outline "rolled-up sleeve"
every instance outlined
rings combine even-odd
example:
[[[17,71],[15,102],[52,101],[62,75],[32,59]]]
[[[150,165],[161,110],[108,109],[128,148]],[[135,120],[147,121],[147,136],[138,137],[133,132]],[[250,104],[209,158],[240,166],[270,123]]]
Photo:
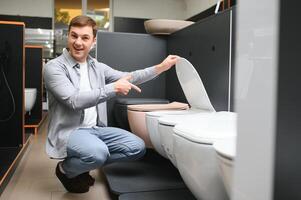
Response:
[[[102,87],[96,88],[89,91],[83,92],[79,92],[79,88],[75,87],[71,80],[66,67],[50,61],[44,68],[44,78],[46,89],[59,101],[65,105],[69,108],[75,110],[79,110],[91,107],[103,102],[112,97],[115,96],[114,86],[113,83],[105,85]]]

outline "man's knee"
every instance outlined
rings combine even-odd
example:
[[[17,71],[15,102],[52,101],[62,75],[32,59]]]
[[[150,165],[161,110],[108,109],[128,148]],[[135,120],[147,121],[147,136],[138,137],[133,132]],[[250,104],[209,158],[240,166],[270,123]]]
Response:
[[[131,149],[131,157],[133,157],[133,159],[138,159],[144,156],[144,155],[146,151],[145,143],[144,142],[141,138],[137,137],[136,136],[135,142]]]
[[[92,164],[97,166],[101,166],[106,162],[110,155],[109,150],[106,148],[94,147],[96,148],[91,149],[89,154],[86,154],[88,155],[82,157],[81,160],[86,163]]]

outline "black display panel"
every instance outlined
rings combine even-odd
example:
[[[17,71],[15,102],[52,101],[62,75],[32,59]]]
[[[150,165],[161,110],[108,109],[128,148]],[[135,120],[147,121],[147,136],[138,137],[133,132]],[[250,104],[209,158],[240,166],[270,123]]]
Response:
[[[1,59],[0,80],[0,132],[1,138],[0,143],[0,147],[17,147],[22,145],[23,141],[24,128],[23,127],[24,120],[23,111],[23,103],[24,75],[24,24],[17,24],[1,23],[0,21],[0,55]]]
[[[146,34],[122,33],[102,32],[98,32],[97,37],[97,48],[96,52],[98,61],[106,64],[110,66],[115,69],[122,71],[132,71],[140,69],[147,67],[153,66],[160,63],[166,56],[166,39],[161,37],[157,37]],[[126,97],[153,98],[165,98],[165,74],[162,74],[154,80],[152,80],[139,86],[142,90],[142,93],[138,93],[133,91]],[[114,98],[108,101],[108,119],[109,125],[114,125],[113,119],[113,115],[112,111],[114,103]]]
[[[301,14],[299,10],[301,4],[300,0],[293,3],[286,1],[280,1],[279,4],[280,8],[279,13],[279,33],[278,70],[278,76],[277,107],[275,107],[277,116],[276,121],[275,159],[273,197],[274,200],[290,199],[301,199],[301,159],[300,155],[301,149],[301,122],[301,108],[300,104],[301,100],[301,94],[298,90],[301,84],[301,80],[300,76],[301,72],[300,64],[301,46],[301,33],[300,20]],[[277,70],[277,66],[275,66],[275,70]]]
[[[136,33],[146,33],[145,27],[144,26],[144,22],[149,19],[145,19],[131,18],[121,17],[114,17],[114,32],[119,32]]]

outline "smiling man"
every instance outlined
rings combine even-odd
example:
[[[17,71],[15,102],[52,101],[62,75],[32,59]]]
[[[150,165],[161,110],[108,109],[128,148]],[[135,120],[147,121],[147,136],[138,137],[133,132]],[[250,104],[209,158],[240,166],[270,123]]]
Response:
[[[136,160],[143,156],[145,152],[145,146],[142,140],[130,132],[117,128],[111,127],[107,127],[106,104],[107,100],[116,95],[127,95],[132,88],[141,93],[140,87],[135,86],[152,79],[161,73],[171,68],[176,62],[178,56],[170,55],[159,64],[148,68],[131,72],[125,72],[117,71],[89,56],[89,52],[92,46],[96,41],[96,36],[97,30],[95,21],[89,17],[85,16],[77,16],[71,20],[69,27],[68,40],[68,48],[63,50],[62,55],[48,62],[44,69],[44,78],[46,87],[48,91],[49,103],[49,118],[48,135],[46,145],[46,151],[51,158],[63,159],[57,165],[55,173],[63,185],[69,192],[82,193],[89,191],[89,187],[93,185],[95,180],[89,173],[89,171],[115,161]]]

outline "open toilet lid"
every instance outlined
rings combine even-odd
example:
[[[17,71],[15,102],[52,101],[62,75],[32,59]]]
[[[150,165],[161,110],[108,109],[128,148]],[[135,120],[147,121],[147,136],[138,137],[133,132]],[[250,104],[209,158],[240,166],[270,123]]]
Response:
[[[237,134],[236,120],[237,118],[236,113],[230,112],[217,112],[212,114],[205,117],[200,117],[186,122],[182,122],[176,125],[174,129],[175,134],[193,142],[207,144],[212,144],[217,141],[223,139],[231,137],[235,137]]]
[[[211,111],[215,111],[215,110],[211,103],[205,88],[201,79],[198,73],[190,62],[184,58],[181,58],[177,60],[176,66],[176,70],[177,76],[182,88],[186,98],[192,108],[206,110]]]
[[[236,154],[236,137],[231,137],[229,138],[228,138],[215,142],[213,145],[217,153],[221,156],[227,159],[233,160],[235,158]]]

